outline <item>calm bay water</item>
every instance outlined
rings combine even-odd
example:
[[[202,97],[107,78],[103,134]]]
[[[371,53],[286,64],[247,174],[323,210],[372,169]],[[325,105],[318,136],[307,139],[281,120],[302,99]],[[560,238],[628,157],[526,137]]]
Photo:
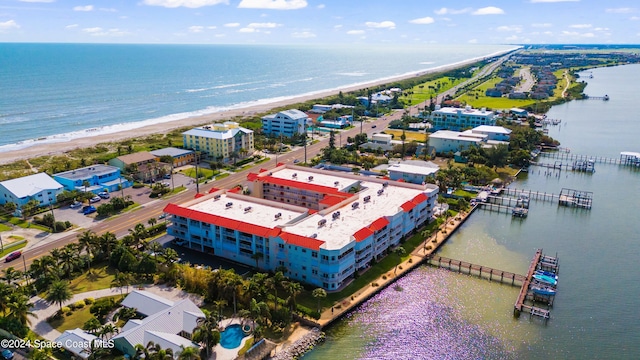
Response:
[[[547,325],[524,314],[518,319],[513,319],[512,312],[519,289],[424,266],[399,281],[404,290],[399,292],[390,287],[370,300],[348,317],[327,330],[327,341],[305,356],[305,360],[328,359],[640,359],[640,323],[636,308],[640,294],[637,265],[640,255],[638,212],[640,208],[640,171],[615,165],[597,164],[594,175],[564,171],[545,175],[545,169],[532,167],[527,177],[513,183],[511,187],[558,193],[563,187],[593,192],[593,207],[590,211],[560,207],[556,204],[532,201],[528,218],[522,219],[482,210],[475,212],[441,249],[441,255],[518,273],[524,274],[536,249],[543,248],[545,253],[560,257],[560,278],[557,296]],[[640,64],[594,70],[585,92],[593,96],[610,95],[611,101],[575,101],[552,108],[547,116],[563,120],[561,126],[551,127],[550,135],[577,154],[618,158],[621,151],[640,151],[640,122],[635,117],[635,105],[640,102],[637,86],[640,81]]]
[[[32,145],[35,138],[40,142],[67,141],[74,138],[134,129],[141,126],[281,100],[293,97],[435,68],[508,50],[515,47],[500,45],[432,45],[422,47],[378,46],[336,46],[332,47],[236,45],[117,45],[95,44],[26,44],[0,43],[0,124],[4,133],[0,139],[0,152]]]

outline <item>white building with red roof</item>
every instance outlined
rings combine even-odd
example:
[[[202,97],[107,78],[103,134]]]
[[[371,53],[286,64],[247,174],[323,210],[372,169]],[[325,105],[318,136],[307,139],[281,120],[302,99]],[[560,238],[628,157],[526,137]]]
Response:
[[[356,271],[364,269],[373,261],[385,255],[387,249],[397,246],[402,239],[429,221],[438,191],[437,186],[406,183],[283,164],[272,170],[248,174],[250,196],[219,190],[181,205],[169,204],[164,211],[172,216],[172,224],[168,230],[170,234],[184,241],[190,247],[251,266],[266,270],[285,269],[288,277],[332,291],[339,289],[348,283]]]

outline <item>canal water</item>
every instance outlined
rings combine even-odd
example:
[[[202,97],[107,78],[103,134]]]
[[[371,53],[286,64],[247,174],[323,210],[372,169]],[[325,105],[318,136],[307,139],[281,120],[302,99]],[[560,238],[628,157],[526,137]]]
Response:
[[[640,291],[638,264],[640,257],[640,170],[616,165],[596,164],[596,172],[591,174],[532,167],[527,175],[510,186],[558,194],[564,188],[593,192],[593,208],[589,210],[560,207],[555,203],[532,200],[528,218],[522,219],[484,210],[476,211],[440,250],[440,255],[524,275],[537,248],[543,248],[545,254],[559,257],[560,266],[558,291],[548,324],[524,314],[516,320],[512,314],[519,288],[429,267],[419,268],[365,303],[346,318],[327,330],[327,341],[304,356],[305,360],[330,359],[640,359],[640,319],[637,308]],[[550,127],[549,135],[557,139],[574,154],[618,158],[621,151],[640,151],[640,121],[636,105],[640,103],[637,86],[640,82],[640,64],[592,70],[593,78],[583,77],[589,83],[584,93],[594,96],[609,95],[610,101],[587,100],[575,101],[553,107],[548,114],[549,118],[562,120],[561,125]],[[543,163],[555,161],[542,158]]]

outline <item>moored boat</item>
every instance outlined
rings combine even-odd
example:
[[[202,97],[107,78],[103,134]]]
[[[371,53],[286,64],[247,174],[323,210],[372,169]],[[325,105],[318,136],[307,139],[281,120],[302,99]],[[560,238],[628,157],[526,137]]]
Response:
[[[556,294],[556,290],[552,288],[547,286],[533,285],[532,284],[531,289],[534,293],[541,295],[544,295],[551,296]]]
[[[555,273],[547,271],[541,270],[536,270],[535,273],[536,274],[547,276],[552,278],[556,280],[558,280],[558,276]]]
[[[533,278],[537,280],[554,286],[557,284],[557,280],[550,276],[539,274],[534,273]]]

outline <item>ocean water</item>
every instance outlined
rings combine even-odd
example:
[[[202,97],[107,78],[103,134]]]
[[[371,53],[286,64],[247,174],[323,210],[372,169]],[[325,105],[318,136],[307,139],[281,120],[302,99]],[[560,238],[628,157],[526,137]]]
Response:
[[[150,124],[175,120],[294,97],[440,67],[505,51],[515,47],[499,45],[482,45],[374,46],[337,46],[331,47],[236,45],[138,45],[1,43],[0,48],[0,125],[3,131],[0,140],[0,152],[17,149],[38,143],[59,141],[135,128]]]
[[[640,321],[635,307],[640,297],[638,262],[640,258],[640,223],[636,217],[640,208],[640,169],[596,163],[596,172],[592,174],[557,171],[545,174],[545,168],[532,167],[526,177],[513,183],[511,187],[558,193],[564,188],[593,192],[593,210],[574,209],[532,200],[527,219],[513,218],[507,214],[479,210],[474,213],[440,250],[440,255],[524,275],[537,248],[552,256],[558,255],[560,265],[558,290],[548,323],[524,314],[515,319],[512,311],[520,289],[440,269],[422,267],[399,281],[403,291],[387,288],[327,331],[327,341],[304,356],[305,360],[330,359],[640,359]],[[611,101],[585,100],[571,102],[553,107],[548,114],[549,118],[562,119],[562,125],[550,127],[549,133],[575,154],[618,158],[621,151],[640,151],[640,123],[634,116],[640,96],[636,90],[640,77],[640,64],[594,70],[585,92],[593,96],[610,95]],[[553,163],[552,159],[541,158],[543,162]]]

